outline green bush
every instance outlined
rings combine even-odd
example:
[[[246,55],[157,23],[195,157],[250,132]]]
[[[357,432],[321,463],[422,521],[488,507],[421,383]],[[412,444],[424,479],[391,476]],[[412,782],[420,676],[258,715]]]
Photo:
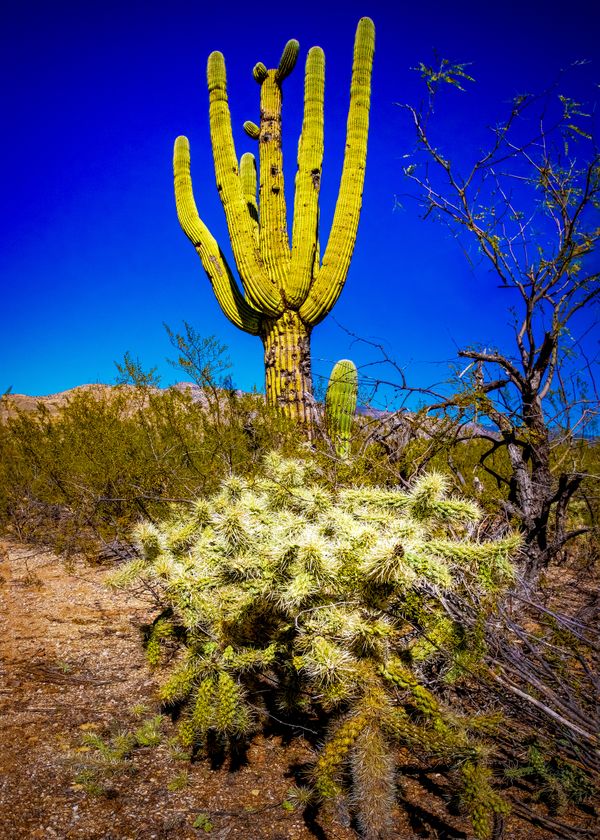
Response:
[[[59,552],[97,554],[99,545],[126,540],[135,521],[142,515],[152,519],[163,516],[169,500],[183,500],[214,491],[221,478],[235,471],[251,477],[264,453],[275,445],[292,452],[297,447],[298,431],[266,407],[260,395],[241,395],[227,388],[208,391],[196,402],[190,389],[159,389],[142,383],[102,389],[73,391],[65,405],[53,414],[42,402],[34,411],[14,411],[0,427],[0,525],[25,541],[45,542]]]
[[[545,802],[552,813],[562,813],[571,804],[579,804],[593,798],[595,791],[588,774],[581,768],[572,762],[567,762],[554,752],[556,744],[542,746],[537,738],[534,742],[528,745],[526,754],[517,766],[504,771],[507,778],[515,780],[526,778],[532,779],[536,787],[535,799]]]
[[[295,722],[306,719],[323,740],[310,779],[310,794],[316,802],[347,795],[365,837],[375,838],[388,826],[395,797],[397,745],[405,746],[424,760],[434,756],[451,763],[477,838],[490,837],[494,815],[507,807],[494,788],[480,721],[449,705],[447,686],[476,668],[482,652],[480,640],[447,616],[444,599],[469,598],[475,610],[492,611],[497,597],[512,581],[511,555],[520,543],[513,533],[500,540],[481,542],[474,537],[481,512],[475,503],[449,496],[447,479],[437,473],[422,478],[407,492],[370,487],[328,489],[316,480],[313,460],[293,460],[270,454],[263,473],[250,480],[234,475],[223,481],[219,492],[174,510],[164,523],[140,522],[134,534],[139,556],[110,576],[111,585],[124,588],[146,580],[161,594],[164,610],[146,642],[150,662],[157,664],[162,646],[182,645],[180,657],[161,686],[163,703],[185,707],[178,729],[183,743],[192,750],[206,747],[214,740],[230,745],[258,731],[271,713]]]

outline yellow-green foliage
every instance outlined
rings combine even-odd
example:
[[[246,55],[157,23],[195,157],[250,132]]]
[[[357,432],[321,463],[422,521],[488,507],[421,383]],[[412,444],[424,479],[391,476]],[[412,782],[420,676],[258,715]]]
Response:
[[[316,762],[314,772],[316,792],[323,798],[333,798],[341,793],[340,783],[335,778],[341,776],[341,772],[356,742],[365,726],[367,721],[364,715],[359,714],[354,716],[346,716],[341,723],[329,737]]]
[[[533,780],[537,787],[535,798],[546,803],[553,813],[562,813],[573,803],[577,804],[592,799],[595,792],[589,776],[582,767],[571,761],[566,761],[557,753],[553,744],[542,745],[537,739],[529,744],[525,755],[517,766],[505,771],[505,776],[510,779],[528,778]]]
[[[127,386],[109,389],[75,390],[61,409],[52,414],[43,403],[31,411],[14,411],[0,426],[0,527],[10,526],[19,538],[53,545],[57,551],[95,554],[101,541],[125,540],[140,513],[153,517],[163,517],[168,504],[162,499],[183,499],[214,491],[220,479],[233,470],[250,475],[255,472],[265,451],[279,445],[295,448],[299,431],[266,406],[260,396],[238,394],[216,389],[201,402],[194,402],[189,391]],[[169,537],[173,543],[186,541],[184,524],[177,530],[174,526]],[[135,565],[124,573],[135,576]],[[147,551],[155,550],[146,539]]]
[[[519,544],[515,536],[485,543],[473,537],[481,515],[476,505],[448,495],[447,481],[437,473],[420,479],[408,492],[377,488],[330,490],[318,483],[313,462],[285,459],[273,453],[266,458],[263,472],[250,481],[236,476],[224,480],[219,491],[191,507],[173,511],[172,518],[158,526],[138,525],[135,535],[142,561],[131,568],[160,592],[184,643],[181,657],[165,680],[160,694],[165,702],[187,704],[179,730],[185,746],[201,748],[211,734],[224,740],[248,735],[259,727],[266,711],[261,699],[269,685],[283,714],[317,713],[330,723],[312,775],[313,788],[321,799],[348,793],[365,836],[374,836],[385,827],[394,788],[394,744],[403,744],[422,756],[437,755],[461,765],[466,761],[486,780],[482,750],[471,734],[471,720],[448,707],[436,690],[443,685],[443,673],[456,668],[455,651],[466,634],[445,616],[443,598],[472,597],[475,610],[511,580],[510,554]],[[466,783],[465,801],[482,838],[498,806],[495,798],[474,799]],[[432,661],[442,678],[434,681],[425,675]],[[416,645],[434,627],[426,647]],[[167,624],[158,624],[158,636],[163,636]]]
[[[159,663],[161,656],[161,642],[173,636],[174,630],[173,624],[168,620],[164,618],[159,618],[152,626],[146,641],[146,654],[149,664],[153,666]]]
[[[395,763],[390,744],[379,726],[367,725],[360,733],[354,744],[351,757],[352,797],[362,835],[366,840],[389,836],[392,828],[392,811],[395,801],[396,780],[395,775]]]
[[[462,802],[471,819],[476,838],[490,838],[493,827],[493,815],[507,813],[508,809],[507,804],[494,790],[492,786],[492,776],[489,768],[473,761],[466,761],[461,769],[463,781]]]
[[[241,292],[218,244],[199,216],[192,190],[189,143],[186,137],[177,137],[174,152],[175,197],[180,224],[198,253],[223,312],[235,326],[262,339],[265,350],[266,391],[269,402],[310,426],[310,332],[334,307],[345,282],[357,234],[362,198],[368,136],[371,70],[374,50],[374,25],[368,17],[360,19],[356,33],[345,152],[339,193],[328,243],[321,256],[319,237],[319,196],[323,162],[325,57],[319,46],[309,50],[306,62],[304,116],[299,144],[291,241],[288,232],[282,147],[282,83],[295,66],[300,47],[296,40],[287,43],[277,69],[269,69],[261,62],[254,67],[254,77],[260,86],[260,126],[247,119],[243,126],[248,136],[259,144],[259,178],[253,154],[246,153],[239,160],[234,143],[229,106],[225,62],[221,52],[212,52],[207,63],[210,127],[216,178],[242,287]]]
[[[103,737],[97,732],[86,732],[82,739],[82,748],[77,752],[85,752],[85,756],[80,760],[78,770],[74,778],[74,783],[90,795],[101,796],[110,794],[110,788],[106,786],[110,778],[123,772],[130,771],[132,753],[138,748],[156,747],[163,741],[163,716],[159,715],[143,720],[135,730],[123,730]],[[144,711],[144,707],[139,707]]]

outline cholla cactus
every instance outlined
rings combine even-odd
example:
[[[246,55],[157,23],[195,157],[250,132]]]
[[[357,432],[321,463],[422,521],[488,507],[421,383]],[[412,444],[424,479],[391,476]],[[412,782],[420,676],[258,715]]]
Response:
[[[351,432],[353,419],[356,409],[358,389],[358,376],[356,367],[352,361],[344,359],[337,362],[332,370],[327,387],[325,406],[325,419],[328,433],[338,456],[343,459],[347,459],[350,454]]]
[[[287,43],[277,69],[268,70],[261,62],[254,67],[254,76],[260,87],[260,126],[248,121],[243,125],[247,134],[258,143],[260,171],[258,178],[254,155],[246,152],[238,162],[232,134],[224,56],[217,51],[209,55],[207,73],[210,102],[210,125],[217,184],[226,217],[233,252],[243,288],[241,293],[219,246],[198,214],[191,185],[189,142],[184,136],[176,139],[174,154],[175,195],[180,226],[195,246],[223,312],[236,327],[263,339],[267,400],[310,429],[312,423],[310,332],[333,308],[345,282],[357,234],[362,199],[368,134],[371,71],[374,49],[374,25],[368,17],[360,19],[356,33],[344,162],[332,229],[321,260],[319,240],[319,194],[323,161],[324,85],[325,61],[322,48],[312,47],[306,59],[304,116],[299,146],[291,243],[289,239],[284,188],[281,118],[283,80],[292,72],[300,50],[297,40]]]
[[[479,656],[465,629],[448,620],[442,601],[478,592],[480,603],[508,584],[513,573],[510,558],[518,543],[517,536],[482,543],[473,536],[481,512],[474,503],[449,496],[446,480],[437,474],[421,478],[409,492],[372,488],[330,491],[317,483],[308,462],[268,456],[263,475],[251,485],[237,478],[227,479],[218,493],[157,528],[141,526],[136,533],[142,556],[117,576],[117,584],[142,577],[159,589],[183,644],[182,655],[161,686],[162,701],[186,705],[179,731],[186,746],[201,747],[209,736],[226,740],[246,736],[259,728],[266,712],[261,700],[267,683],[258,678],[266,673],[282,714],[296,715],[316,711],[330,722],[311,777],[313,796],[321,800],[347,795],[365,838],[378,838],[389,828],[396,785],[395,749],[402,744],[421,756],[437,756],[455,763],[465,805],[478,838],[488,837],[493,814],[505,805],[492,789],[481,740],[470,734],[476,723],[445,707],[427,673],[458,674],[469,656]],[[153,658],[167,629],[161,625],[154,639]]]

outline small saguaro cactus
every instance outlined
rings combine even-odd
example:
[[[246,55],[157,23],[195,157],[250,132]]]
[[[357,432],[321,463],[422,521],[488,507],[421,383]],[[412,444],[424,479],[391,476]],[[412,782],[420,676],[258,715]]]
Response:
[[[348,459],[350,452],[350,445],[352,424],[357,402],[358,384],[357,368],[351,360],[344,359],[337,362],[331,372],[326,394],[325,420],[328,433],[338,456],[343,459]]]
[[[253,74],[260,87],[260,126],[247,120],[243,129],[259,145],[259,179],[254,155],[246,152],[238,163],[231,126],[224,56],[214,51],[208,58],[209,119],[217,185],[224,210],[243,291],[239,288],[217,242],[199,216],[192,191],[188,138],[177,137],[174,152],[175,197],[180,225],[197,250],[223,313],[239,328],[263,339],[267,400],[310,430],[313,421],[310,346],[311,330],[333,309],[345,282],[355,242],[362,200],[368,133],[371,71],[374,48],[374,25],[369,18],[361,18],[356,32],[345,153],[340,187],[330,235],[322,260],[319,243],[319,194],[323,156],[324,54],[318,46],[309,50],[306,62],[303,124],[299,144],[291,243],[288,233],[284,187],[281,120],[282,82],[294,69],[300,45],[293,39],[285,47],[278,68],[269,71],[262,62],[255,65]]]

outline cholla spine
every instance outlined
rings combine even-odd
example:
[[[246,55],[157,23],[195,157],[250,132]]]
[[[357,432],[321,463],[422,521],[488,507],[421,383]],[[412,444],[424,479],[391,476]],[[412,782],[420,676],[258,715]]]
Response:
[[[492,835],[495,814],[507,814],[507,804],[492,787],[492,772],[482,762],[466,761],[460,770],[463,780],[462,803],[471,820],[476,838],[480,840],[486,840]]]
[[[461,762],[470,761],[483,778],[484,764],[467,720],[450,712],[423,678],[420,666],[432,656],[446,656],[444,650],[424,648],[412,657],[413,639],[406,639],[404,617],[427,629],[431,616],[443,616],[434,594],[477,590],[484,599],[491,583],[499,588],[507,582],[505,563],[518,541],[511,535],[500,541],[480,542],[470,536],[479,510],[464,500],[448,497],[448,482],[436,475],[420,479],[410,491],[370,488],[333,491],[318,484],[311,462],[268,456],[263,474],[251,484],[232,476],[214,496],[174,516],[155,531],[140,529],[139,552],[148,555],[144,541],[162,546],[153,563],[142,563],[139,574],[159,586],[180,627],[186,655],[163,685],[162,696],[166,702],[187,702],[190,711],[181,723],[181,737],[186,746],[202,745],[209,730],[226,739],[248,735],[260,725],[253,695],[260,674],[267,674],[279,693],[281,708],[319,709],[333,724],[315,764],[314,791],[323,800],[347,793],[366,832],[375,832],[384,814],[367,812],[368,787],[375,784],[375,765],[388,768],[386,744],[406,744],[411,749]],[[469,808],[474,821],[485,828],[481,802]],[[357,740],[367,726],[372,733],[372,741]],[[370,770],[360,764],[366,755],[373,757]],[[348,770],[353,779],[350,791],[345,788]],[[454,628],[445,628],[445,638],[451,639]],[[489,559],[503,557],[500,567]],[[385,571],[375,574],[378,562]]]
[[[341,788],[338,778],[345,763],[354,745],[364,728],[366,719],[364,715],[348,716],[329,738],[322,750],[316,762],[314,770],[314,784],[316,792],[323,798],[333,798],[341,793]]]
[[[159,618],[152,626],[146,641],[146,656],[150,665],[153,666],[158,665],[161,657],[161,642],[165,639],[172,637],[174,633],[174,627],[172,622],[164,618]]]
[[[390,836],[395,795],[396,782],[395,775],[395,761],[388,743],[379,726],[371,724],[363,729],[353,745],[351,760],[352,786],[352,802],[358,817],[358,821],[363,840],[380,840],[381,837]]]
[[[213,701],[216,693],[215,681],[214,677],[210,676],[203,679],[197,690],[194,700],[193,709],[191,717],[191,725],[194,738],[201,737],[206,734],[213,724],[215,713],[214,705]]]

